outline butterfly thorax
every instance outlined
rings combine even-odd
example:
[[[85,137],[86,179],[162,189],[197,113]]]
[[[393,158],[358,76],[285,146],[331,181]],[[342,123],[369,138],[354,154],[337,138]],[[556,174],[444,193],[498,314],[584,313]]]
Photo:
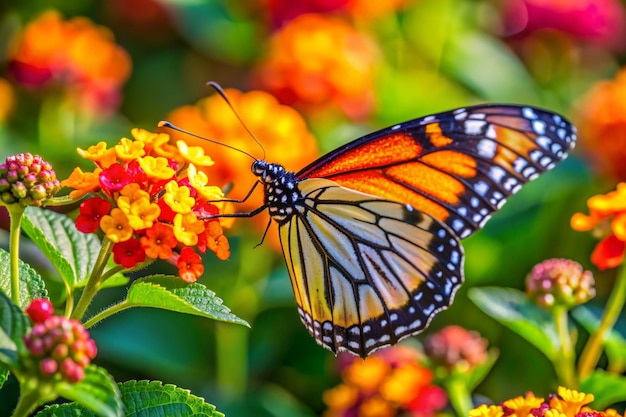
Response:
[[[265,188],[265,205],[273,219],[280,223],[288,219],[297,210],[303,205],[304,199],[297,187],[299,181],[294,172],[287,171],[284,167],[278,164],[269,163],[262,160],[257,160],[252,165],[252,173],[257,176]]]

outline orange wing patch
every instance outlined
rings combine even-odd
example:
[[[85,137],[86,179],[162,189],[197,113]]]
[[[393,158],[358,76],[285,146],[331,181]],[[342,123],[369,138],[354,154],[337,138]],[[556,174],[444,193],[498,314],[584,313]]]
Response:
[[[436,147],[442,147],[451,144],[453,140],[443,135],[443,133],[439,123],[431,123],[425,126],[425,132],[428,136],[430,142]]]
[[[422,159],[423,161],[432,166],[451,174],[460,176],[464,178],[471,178],[477,175],[476,169],[477,165],[476,160],[470,156],[459,152],[448,150],[443,150],[431,154],[425,155]]]
[[[422,148],[411,136],[403,134],[398,134],[394,135],[388,135],[356,148],[345,152],[330,163],[314,172],[311,177],[329,177],[342,172],[354,170],[360,170],[382,166],[396,162],[401,158],[402,160],[417,158],[422,152]]]

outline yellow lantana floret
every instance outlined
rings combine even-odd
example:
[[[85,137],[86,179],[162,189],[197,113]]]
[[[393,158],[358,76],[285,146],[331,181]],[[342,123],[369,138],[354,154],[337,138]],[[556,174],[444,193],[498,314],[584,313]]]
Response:
[[[125,213],[128,219],[129,224],[133,230],[143,230],[151,227],[158,218],[161,212],[160,207],[156,204],[150,202],[149,198],[141,198],[132,202],[128,208],[128,212]]]
[[[166,184],[165,188],[166,192],[163,198],[165,202],[174,212],[183,214],[191,212],[192,209],[195,204],[195,199],[190,196],[190,190],[185,186],[179,186],[176,181],[172,180]]]
[[[207,201],[216,201],[222,199],[224,195],[222,191],[219,187],[215,186],[208,186],[208,178],[206,174],[202,171],[198,171],[194,165],[190,162],[187,173],[190,185]]]
[[[469,411],[469,417],[502,417],[504,414],[502,407],[498,405],[491,405],[487,406],[486,404],[483,404],[478,407],[474,409]]]
[[[99,164],[103,168],[107,168],[117,161],[117,156],[116,152],[114,148],[107,149],[107,145],[103,140],[96,145],[91,146],[86,150],[79,148],[76,149],[80,156],[86,159],[91,160]]]
[[[168,166],[168,160],[163,157],[158,157],[146,156],[138,159],[139,164],[145,173],[148,177],[163,180],[169,179],[173,177],[175,173],[174,169]]]
[[[205,155],[204,149],[199,146],[188,146],[186,142],[179,140],[176,144],[181,155],[188,161],[198,166],[208,167],[213,165],[214,161],[207,155]]]
[[[132,236],[133,230],[129,224],[127,216],[118,208],[114,208],[109,215],[104,215],[100,221],[100,227],[108,239],[115,243],[127,241]]]
[[[174,218],[174,226],[173,230],[175,236],[178,241],[187,246],[195,246],[198,241],[198,235],[204,231],[204,222],[198,219],[194,213],[188,213],[184,214],[178,213]]]
[[[122,138],[118,144],[114,148],[116,152],[118,158],[123,161],[129,161],[137,159],[145,155],[144,142],[140,141],[132,141],[127,138]]]

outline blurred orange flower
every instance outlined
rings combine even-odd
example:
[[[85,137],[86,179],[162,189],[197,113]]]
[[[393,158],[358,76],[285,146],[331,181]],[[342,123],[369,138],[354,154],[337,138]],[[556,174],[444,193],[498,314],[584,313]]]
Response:
[[[373,83],[374,65],[378,52],[373,41],[339,18],[314,14],[305,14],[294,19],[274,34],[270,42],[269,51],[256,71],[256,81],[258,85],[274,94],[284,104],[294,105],[307,110],[326,108],[330,105],[338,107],[349,117],[354,119],[363,118],[370,114],[374,106]]]
[[[280,163],[288,170],[297,171],[316,158],[319,154],[315,138],[309,131],[303,118],[291,107],[279,104],[276,98],[266,92],[254,91],[245,93],[232,89],[226,89],[226,94],[236,110],[249,129],[261,141],[270,161]],[[178,126],[199,135],[214,139],[262,158],[263,152],[257,143],[253,140],[222,98],[217,94],[201,100],[194,105],[188,105],[176,109],[168,115],[168,120]],[[202,146],[215,160],[230,161],[217,166],[199,167],[211,179],[211,183],[230,189],[227,198],[240,199],[244,198],[256,180],[251,173],[251,158],[242,153],[173,131],[169,131],[174,140],[183,139],[191,146]],[[238,212],[249,212],[263,204],[264,198],[261,188],[259,186],[246,202],[237,205]],[[254,223],[263,232],[269,221],[268,213],[262,213],[254,218]],[[276,228],[270,228],[267,238],[273,247],[280,248]]]
[[[614,80],[601,81],[595,85],[583,100],[578,119],[578,124],[580,131],[581,143],[586,149],[592,161],[593,165],[598,171],[622,181],[626,180],[626,128],[626,68],[623,68],[616,76]]]
[[[9,68],[16,81],[27,87],[38,87],[52,83],[57,83],[69,89],[70,96],[76,101],[77,108],[100,112],[117,108],[121,86],[129,77],[131,69],[130,57],[125,50],[115,43],[112,33],[106,28],[94,25],[90,20],[80,17],[64,20],[58,12],[49,10],[27,25],[12,42],[9,55]]]
[[[619,183],[616,190],[603,195],[597,195],[590,198],[587,202],[590,214],[576,213],[571,219],[571,225],[574,230],[581,231],[594,230],[602,239],[591,255],[592,262],[600,269],[614,268],[620,265],[623,261],[626,244],[626,183]]]
[[[15,100],[13,88],[9,82],[5,78],[0,78],[0,125],[4,122],[10,114],[14,107],[14,102]]]
[[[378,351],[364,360],[351,357],[342,365],[342,383],[324,393],[323,399],[328,408],[324,414],[325,417],[375,416],[380,417],[409,416],[418,416],[422,417],[433,416],[447,404],[447,398],[443,389],[432,384],[433,371],[420,364],[421,355],[418,351],[408,347],[397,346]]]

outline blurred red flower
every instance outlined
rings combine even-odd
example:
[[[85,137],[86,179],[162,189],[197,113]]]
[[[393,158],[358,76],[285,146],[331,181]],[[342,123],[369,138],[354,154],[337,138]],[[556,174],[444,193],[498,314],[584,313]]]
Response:
[[[625,30],[626,18],[623,6],[619,0],[509,0],[505,6],[505,20],[508,34],[513,35],[524,36],[543,30],[555,30],[586,41],[592,42],[604,47],[617,50],[625,47]]]
[[[9,55],[9,69],[14,79],[23,86],[36,88],[53,83],[66,88],[78,109],[99,113],[115,109],[118,104],[121,86],[129,77],[131,69],[131,60],[126,51],[114,42],[113,34],[104,27],[95,25],[89,20],[80,16],[65,21],[57,11],[47,11],[30,23],[13,39]]]
[[[374,104],[373,85],[374,65],[378,51],[373,41],[339,18],[314,14],[306,14],[295,18],[274,34],[270,42],[269,51],[256,70],[255,81],[259,86],[275,95],[281,103],[296,106],[308,111],[327,108],[330,106],[337,107],[352,119],[365,118],[373,109]]]

